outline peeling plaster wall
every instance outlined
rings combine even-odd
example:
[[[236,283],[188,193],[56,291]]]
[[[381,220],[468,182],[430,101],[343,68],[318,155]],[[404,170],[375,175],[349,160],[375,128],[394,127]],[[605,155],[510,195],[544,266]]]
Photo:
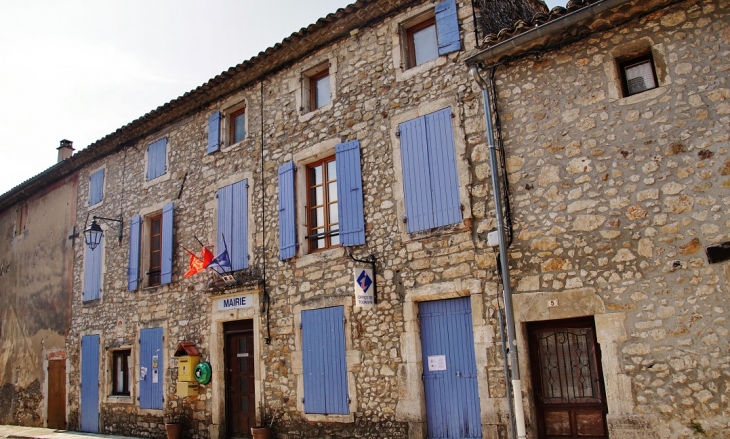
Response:
[[[0,383],[2,387],[0,405],[10,408],[0,412],[0,424],[12,424],[41,426],[45,423],[43,403],[46,375],[43,365],[47,354],[65,350],[65,338],[70,325],[70,301],[73,258],[72,241],[67,238],[72,233],[76,210],[77,177],[73,176],[59,182],[28,198],[15,208],[7,209],[0,213],[0,322]],[[17,209],[23,208],[22,204],[27,204],[27,222],[22,230]]]

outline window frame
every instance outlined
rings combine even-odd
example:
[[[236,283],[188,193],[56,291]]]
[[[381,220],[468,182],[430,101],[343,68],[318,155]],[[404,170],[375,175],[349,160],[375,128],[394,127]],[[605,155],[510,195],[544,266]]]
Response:
[[[14,231],[14,236],[21,236],[25,232],[27,225],[29,210],[27,202],[21,202],[16,208],[16,219]]]
[[[656,89],[660,87],[653,54],[650,52],[644,54],[617,61],[621,86],[622,96],[625,98],[638,95],[645,92]],[[648,62],[650,66],[654,82],[654,87],[645,89],[634,93],[630,93],[628,83],[627,74],[626,70],[630,67],[640,65]]]
[[[416,60],[416,46],[414,36],[416,33],[429,27],[433,26],[435,32],[437,32],[436,25],[436,19],[432,9],[429,13],[416,18],[419,20],[410,25],[403,26],[406,37],[403,47],[405,54],[404,58],[406,63],[405,65],[405,69],[411,69],[427,63],[439,58],[438,51],[438,39],[436,38],[435,48],[437,53],[436,57],[422,63],[418,64]]]
[[[329,69],[329,65],[326,69],[309,77],[309,83],[310,95],[309,99],[311,111],[314,111],[327,105],[330,104],[332,100],[331,95],[331,86],[329,83],[330,78]],[[327,81],[329,95],[327,103],[320,103],[318,97],[318,93],[317,87],[319,83],[324,83],[324,81]]]
[[[299,112],[299,121],[305,123],[315,116],[332,109],[337,97],[337,91],[336,87],[337,79],[337,60],[335,56],[331,55],[317,56],[311,61],[304,64],[301,69],[298,69],[298,76],[292,79],[291,87],[295,92],[296,105]],[[312,77],[316,80],[318,75],[329,78],[329,102],[316,108],[313,95],[313,88]]]
[[[161,285],[162,259],[162,242],[163,236],[162,229],[163,225],[162,212],[144,218],[149,225],[149,234],[148,247],[146,248],[146,252],[148,260],[146,278],[147,276],[147,286],[152,287]],[[159,237],[159,248],[155,249],[154,241],[156,237]],[[156,223],[159,223],[159,233],[155,234],[154,229]],[[158,261],[159,265],[154,265],[155,255],[156,253],[158,256]]]
[[[330,213],[331,206],[338,208],[339,198],[333,202],[330,201],[331,197],[329,187],[331,183],[335,183],[335,193],[337,190],[337,177],[333,180],[328,179],[329,172],[328,168],[330,163],[334,164],[336,174],[336,156],[333,154],[305,165],[306,178],[306,199],[305,206],[306,212],[305,221],[307,229],[307,234],[306,236],[309,253],[314,253],[340,247],[339,240],[339,214],[338,216],[337,229],[336,233],[331,230]],[[324,207],[324,222],[315,229],[311,219],[313,210],[319,207]],[[312,189],[319,186],[323,187],[323,205],[312,206]],[[310,170],[320,166],[322,167],[322,185],[312,183]],[[314,248],[318,241],[324,237],[324,247]],[[324,236],[318,237],[316,229],[325,229]],[[339,241],[335,244],[332,243],[332,236],[337,236]]]
[[[131,368],[132,362],[131,349],[119,349],[111,352],[111,380],[112,378],[111,387],[111,396],[131,396]],[[122,375],[122,380],[123,386],[121,386],[127,390],[117,391],[118,375],[121,371]],[[117,358],[122,358],[122,366],[121,370],[117,370]]]
[[[242,108],[237,108],[234,110],[226,113],[226,120],[229,126],[228,129],[228,133],[227,146],[231,146],[242,141],[246,140],[248,134],[247,125],[247,120],[246,107],[245,104]],[[240,116],[243,117],[243,136],[240,140],[236,141],[236,128],[235,119]]]

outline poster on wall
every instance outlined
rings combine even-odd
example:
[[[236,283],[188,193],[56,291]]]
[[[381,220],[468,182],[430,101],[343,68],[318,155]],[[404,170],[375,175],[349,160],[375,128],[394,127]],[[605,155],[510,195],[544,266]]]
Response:
[[[373,289],[374,277],[373,270],[369,268],[359,268],[357,267],[353,269],[355,288],[355,307],[372,307],[374,304],[374,298]]]

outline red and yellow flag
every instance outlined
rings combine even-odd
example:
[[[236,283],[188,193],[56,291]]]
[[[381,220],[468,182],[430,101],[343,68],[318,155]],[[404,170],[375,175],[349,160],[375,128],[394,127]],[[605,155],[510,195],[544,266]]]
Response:
[[[189,266],[189,270],[184,274],[184,278],[190,277],[204,270],[205,268],[203,259],[202,259],[189,250],[185,248],[185,249],[190,255]],[[203,251],[204,257],[205,255]]]

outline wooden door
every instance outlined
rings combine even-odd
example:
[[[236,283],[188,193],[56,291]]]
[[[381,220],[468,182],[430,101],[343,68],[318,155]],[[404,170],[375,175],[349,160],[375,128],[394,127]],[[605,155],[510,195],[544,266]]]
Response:
[[[531,323],[528,327],[530,354],[533,388],[533,394],[537,412],[538,437],[542,439],[601,439],[608,438],[606,422],[607,407],[601,365],[600,349],[596,339],[594,323],[592,318]]]
[[[65,403],[66,394],[65,381],[65,360],[52,360],[48,362],[48,419],[47,424],[48,428],[66,430]]]
[[[226,380],[225,384],[226,392],[226,413],[228,438],[251,438],[250,428],[256,426],[256,413],[254,371],[253,320],[230,322],[225,324],[225,356]]]

